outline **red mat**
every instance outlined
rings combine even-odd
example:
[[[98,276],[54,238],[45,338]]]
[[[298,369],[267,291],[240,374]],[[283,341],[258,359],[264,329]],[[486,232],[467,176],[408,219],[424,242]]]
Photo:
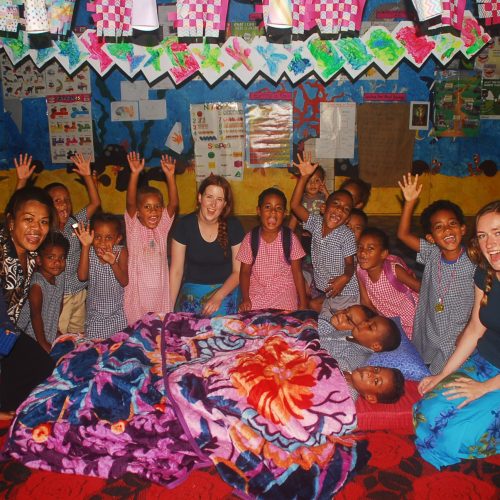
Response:
[[[471,460],[447,468],[440,472],[420,458],[413,444],[412,436],[402,436],[380,431],[363,434],[362,438],[367,440],[371,456],[367,465],[363,466],[334,498],[339,500],[378,499],[382,500],[403,499],[434,499],[443,500],[460,498],[469,500],[480,499],[497,499],[500,486],[500,456],[484,460]],[[144,500],[167,499],[222,499],[237,498],[230,487],[221,480],[214,468],[192,472],[186,481],[174,489],[170,490],[129,474],[117,480],[107,480],[74,475],[69,475],[32,470],[14,461],[0,462],[0,498],[47,500],[133,498]],[[1,422],[0,443],[5,441],[7,430]]]

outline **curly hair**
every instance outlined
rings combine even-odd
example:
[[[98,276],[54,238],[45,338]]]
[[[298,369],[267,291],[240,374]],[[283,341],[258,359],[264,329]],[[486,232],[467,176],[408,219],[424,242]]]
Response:
[[[500,214],[500,199],[489,203],[480,209],[476,215],[474,236],[470,239],[467,251],[471,261],[486,271],[486,275],[485,286],[482,299],[479,305],[484,306],[488,304],[488,297],[493,285],[493,281],[495,276],[495,271],[491,266],[484,255],[480,248],[477,233],[477,225],[480,218],[485,215],[491,213]]]
[[[70,244],[67,238],[61,233],[54,231],[50,231],[47,236],[38,249],[38,255],[42,255],[46,250],[53,247],[57,247],[62,248],[64,252],[66,257],[67,257],[70,248]]]
[[[218,219],[218,232],[216,240],[224,251],[224,257],[227,257],[229,249],[227,222],[227,218],[231,213],[233,209],[233,198],[231,186],[227,180],[223,177],[218,175],[211,174],[203,180],[198,189],[198,194],[202,196],[207,188],[210,186],[217,186],[222,188],[224,193],[224,199],[226,203]]]
[[[262,207],[263,204],[266,197],[271,195],[275,195],[281,198],[282,201],[285,209],[286,209],[287,203],[287,199],[285,195],[282,191],[277,188],[271,187],[272,188],[268,188],[261,192],[258,198],[258,207]]]
[[[393,384],[387,389],[382,393],[378,395],[378,403],[391,404],[397,402],[404,394],[404,384],[405,380],[403,374],[399,369],[393,368],[387,368],[392,372],[393,378]]]
[[[425,208],[422,213],[420,217],[420,222],[422,227],[425,234],[431,234],[432,227],[431,226],[431,217],[437,212],[443,210],[451,211],[456,217],[460,225],[465,225],[465,219],[462,210],[459,206],[452,202],[448,200],[437,200]]]

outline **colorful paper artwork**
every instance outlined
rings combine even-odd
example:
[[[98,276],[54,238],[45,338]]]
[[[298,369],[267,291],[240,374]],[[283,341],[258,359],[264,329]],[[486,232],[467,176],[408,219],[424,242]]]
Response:
[[[209,2],[205,0],[177,0],[177,10],[176,23],[178,36],[183,37],[201,37],[205,35],[207,37],[219,37],[220,31],[224,31],[225,27],[228,7],[228,0],[212,0]]]
[[[364,42],[373,54],[375,58],[374,61],[377,66],[386,74],[390,73],[395,67],[401,61],[405,54],[405,50],[404,48],[385,27],[372,27],[362,36],[363,43]]]
[[[59,51],[58,47],[52,42],[50,46],[45,48],[35,50],[33,49],[30,50],[30,56],[37,67],[39,68],[43,67],[46,63],[55,57]]]
[[[263,59],[264,63],[261,67],[261,73],[269,77],[272,81],[277,82],[285,71],[288,64],[292,56],[290,51],[286,49],[283,45],[268,42],[266,37],[262,36],[260,37],[255,37],[252,42],[252,46]]]
[[[435,41],[431,37],[421,34],[417,26],[410,21],[403,21],[394,29],[393,33],[395,37],[406,49],[406,58],[417,67],[421,67],[431,54],[436,45]]]
[[[78,153],[88,156],[94,161],[94,154],[91,107],[91,98],[90,94],[76,94],[72,95],[47,95],[47,107],[51,155],[52,162],[56,164],[63,163],[69,163],[72,156]]]
[[[87,61],[89,54],[74,32],[73,31],[67,40],[58,40],[54,41],[59,51],[56,56],[61,65],[65,68],[68,73],[72,74],[83,64]]]
[[[484,29],[474,17],[470,11],[465,11],[463,21],[462,29],[460,33],[460,37],[463,41],[463,45],[461,49],[462,53],[468,58],[470,58],[483,48],[492,38],[486,33]]]
[[[365,71],[372,63],[374,59],[374,57],[363,42],[358,38],[342,38],[337,40],[335,45],[345,59],[346,60],[344,68],[349,75],[353,78],[355,78]]]
[[[435,43],[435,48],[433,49],[433,53],[434,57],[438,60],[438,62],[445,66],[453,59],[460,50],[463,45],[461,38],[456,37],[449,33],[441,33],[432,37]]]
[[[17,32],[18,25],[19,21],[19,10],[17,5],[11,0],[3,0],[0,4],[0,31],[11,32]]]
[[[87,61],[100,76],[104,76],[114,65],[112,58],[104,50],[105,40],[98,36],[96,30],[87,30],[80,36],[79,40],[88,52],[89,54]]]
[[[131,43],[108,43],[103,49],[112,59],[116,65],[120,67],[128,76],[133,77],[140,71],[146,59],[146,54],[142,52],[144,48],[135,45]]]
[[[336,50],[332,41],[320,39],[318,35],[314,35],[307,41],[307,46],[314,60],[315,73],[319,76],[321,80],[325,82],[329,80],[341,70],[345,64],[346,61],[342,55]]]
[[[191,52],[188,44],[175,41],[169,40],[162,43],[165,50],[167,65],[167,70],[176,84],[181,83],[197,72],[200,68],[198,62]]]
[[[258,52],[242,38],[234,37],[230,37],[222,47],[222,54],[221,58],[231,71],[242,83],[246,85],[252,80],[264,63],[264,61]]]
[[[111,103],[110,116],[112,122],[121,121],[139,121],[139,105],[138,101],[115,101]]]
[[[182,154],[184,147],[184,143],[182,131],[182,126],[181,122],[176,122],[170,131],[167,138],[165,142],[165,146],[173,151],[178,154]]]
[[[145,52],[146,58],[141,70],[147,81],[153,82],[165,75],[169,66],[168,57],[164,46],[161,44],[153,47],[145,47]]]
[[[314,70],[313,58],[306,45],[300,42],[294,41],[291,45],[291,57],[286,69],[286,73],[292,84],[297,82],[309,74]]]
[[[24,31],[20,31],[17,38],[4,38],[4,49],[8,56],[11,62],[15,65],[21,61],[30,54],[30,47],[29,40],[27,35]]]
[[[197,60],[201,70],[202,77],[211,85],[224,76],[228,71],[228,64],[222,58],[222,48],[217,44],[212,44],[205,41],[204,43],[200,43],[190,44],[190,49],[193,55]]]
[[[100,36],[128,36],[132,35],[131,19],[132,13],[132,0],[93,0],[95,1],[87,4],[87,10],[94,13],[93,18],[97,28],[97,34]]]
[[[51,0],[46,2],[47,6],[50,33],[65,36],[68,32],[70,30],[72,21],[74,8],[76,0]]]

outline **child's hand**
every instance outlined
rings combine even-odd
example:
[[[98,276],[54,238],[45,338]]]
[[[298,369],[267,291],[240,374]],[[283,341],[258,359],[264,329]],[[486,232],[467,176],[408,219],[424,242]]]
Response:
[[[144,168],[145,164],[145,160],[141,158],[140,154],[135,152],[130,152],[127,156],[127,158],[131,172],[134,174],[139,174]]]
[[[172,177],[175,173],[176,161],[177,160],[165,154],[161,156],[161,168],[164,173],[166,177]]]
[[[79,222],[78,227],[74,229],[74,231],[83,246],[88,247],[92,244],[94,237],[94,230],[90,231],[89,225],[85,225],[83,222]]]
[[[329,285],[325,292],[328,297],[335,297],[340,294],[349,280],[349,278],[345,275],[341,275],[336,277],[329,280]]]
[[[32,156],[27,154],[19,154],[19,161],[14,157],[14,164],[16,169],[16,173],[18,181],[18,187],[24,187],[31,176],[35,169],[34,164],[32,167]]]
[[[326,196],[327,198],[329,195],[329,193],[326,187],[326,184],[324,180],[320,182],[319,188],[319,192]]]
[[[402,191],[405,201],[409,202],[417,200],[422,190],[423,186],[422,184],[418,185],[418,173],[413,180],[410,173],[403,177],[402,182],[397,182]]]
[[[239,312],[246,312],[251,311],[252,307],[252,304],[250,300],[249,299],[247,300],[243,300],[240,305],[239,308]]]
[[[83,177],[92,175],[90,164],[91,162],[91,156],[85,157],[80,152],[71,157],[71,161],[73,162],[76,167],[73,171]]]
[[[50,353],[52,347],[50,343],[44,339],[38,342],[43,349],[48,353]]]
[[[292,162],[294,163],[292,164],[298,168],[302,177],[306,177],[313,174],[318,165],[317,163],[312,163],[312,153],[304,152],[302,158],[299,152],[297,156],[299,163]]]
[[[98,254],[98,256],[106,263],[110,265],[112,265],[116,263],[118,257],[118,253],[115,253],[111,251],[104,251]]]

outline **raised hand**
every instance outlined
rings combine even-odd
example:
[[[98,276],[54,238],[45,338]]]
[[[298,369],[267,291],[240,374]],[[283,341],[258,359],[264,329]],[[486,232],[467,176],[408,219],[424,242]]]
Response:
[[[92,244],[94,237],[94,231],[90,230],[90,226],[87,224],[86,226],[83,222],[79,222],[78,227],[73,230],[83,246],[88,247]]]
[[[16,170],[17,180],[17,187],[20,188],[24,187],[31,176],[35,169],[34,164],[32,167],[32,156],[27,154],[20,154],[18,159],[14,158],[14,163]]]
[[[174,175],[175,173],[176,161],[177,160],[165,154],[161,156],[161,168],[165,175],[165,176],[170,177]]]
[[[83,177],[92,175],[90,164],[91,162],[91,156],[85,157],[82,153],[78,153],[71,157],[71,160],[74,164],[76,168],[72,170]]]
[[[312,175],[317,167],[319,163],[312,163],[312,153],[304,152],[302,156],[298,152],[297,156],[299,163],[293,162],[293,165],[299,169],[300,173],[303,177]]]
[[[133,174],[139,174],[144,168],[145,164],[145,160],[141,157],[139,153],[135,152],[132,152],[128,153],[127,158],[130,169]]]
[[[409,202],[417,200],[422,190],[423,186],[422,184],[418,185],[418,173],[413,179],[411,174],[409,173],[405,176],[403,176],[402,182],[397,182],[402,191],[405,201]]]

